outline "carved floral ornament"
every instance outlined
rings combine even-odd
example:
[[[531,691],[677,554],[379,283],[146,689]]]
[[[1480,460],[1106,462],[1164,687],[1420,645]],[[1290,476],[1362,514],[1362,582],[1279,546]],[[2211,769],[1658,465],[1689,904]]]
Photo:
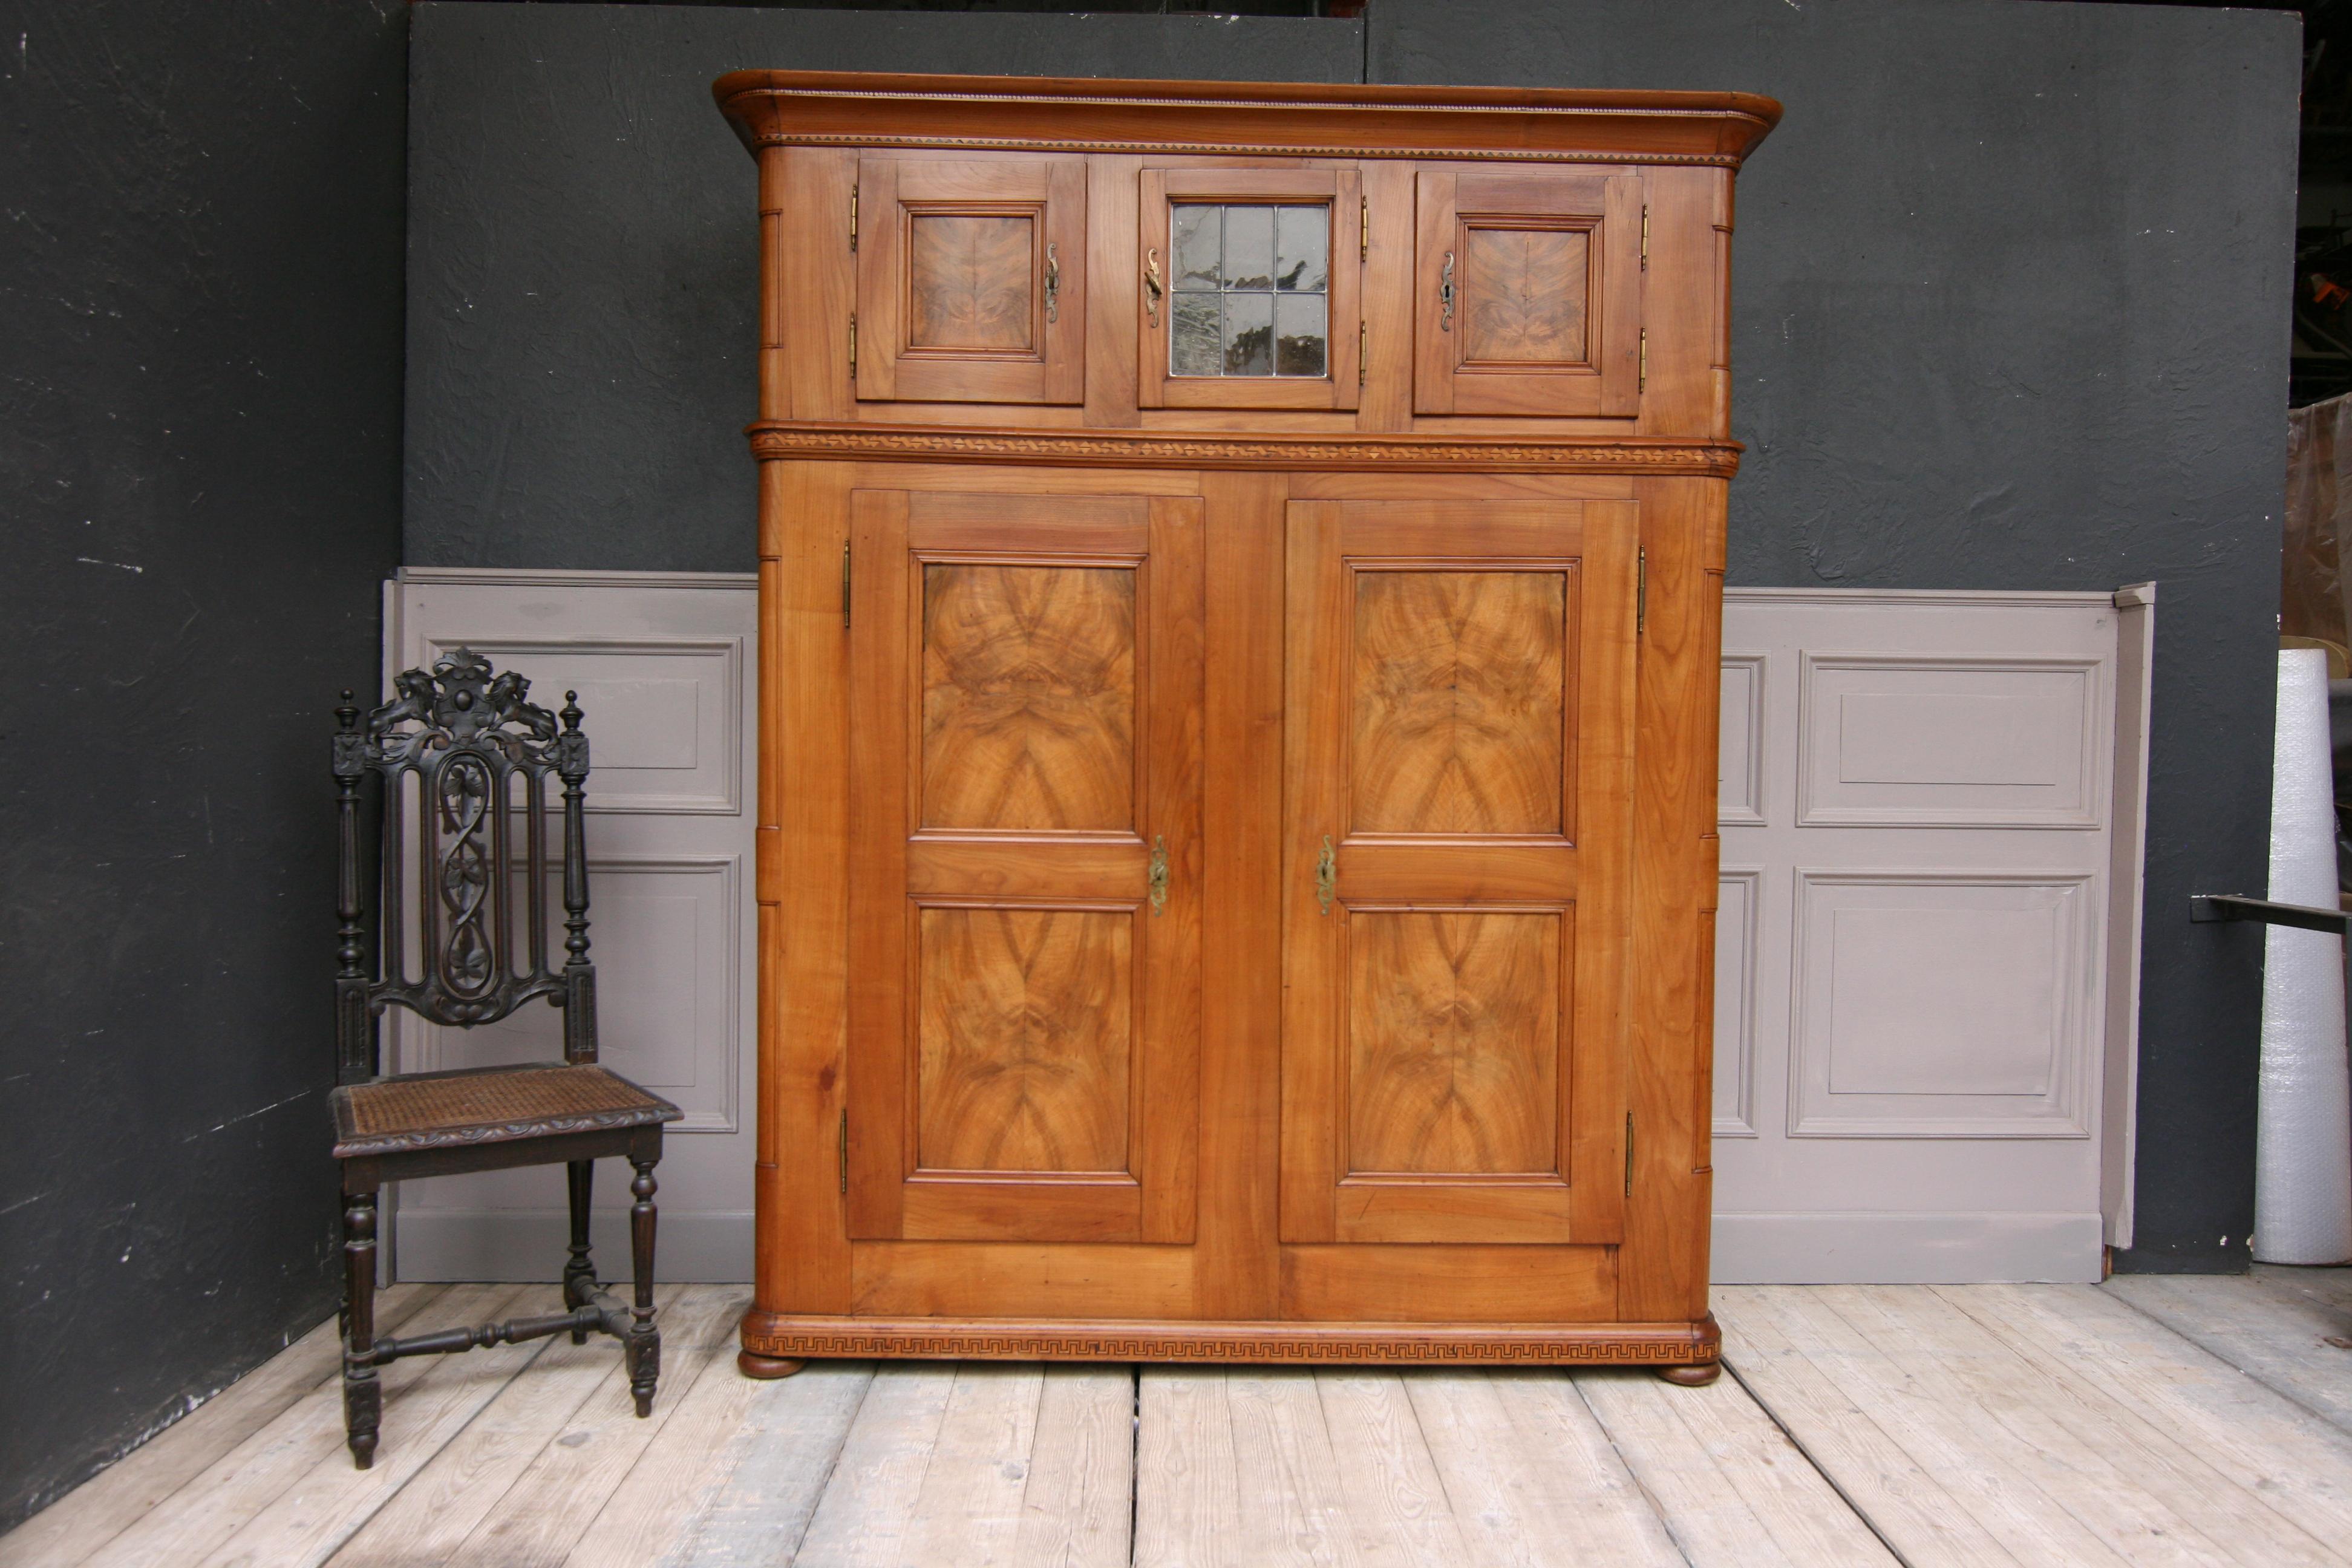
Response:
[[[394,676],[395,700],[372,710],[358,732],[337,736],[336,773],[355,773],[364,766],[420,762],[426,752],[458,748],[495,747],[510,763],[551,766],[568,778],[589,771],[588,742],[578,727],[583,715],[572,691],[560,715],[528,700],[530,679],[513,670],[495,674],[487,658],[462,647],[441,656],[429,669],[413,668]]]
[[[422,812],[425,974],[412,984],[397,963],[398,932],[387,938],[393,973],[366,989],[373,1013],[396,1000],[445,1025],[496,1021],[534,996],[549,995],[565,1005],[575,990],[587,1007],[584,979],[559,974],[543,961],[545,913],[534,876],[527,898],[530,925],[530,973],[516,973],[500,879],[516,869],[500,818],[517,807],[509,791],[518,774],[526,779],[528,865],[536,872],[546,866],[541,818],[545,776],[557,773],[563,783],[567,863],[591,754],[575,691],[558,713],[529,701],[530,679],[516,671],[497,672],[486,657],[462,646],[394,678],[395,698],[361,718],[346,701],[333,742],[333,771],[343,783],[347,813],[362,774],[383,774],[389,808],[404,773],[417,776]],[[566,948],[583,978],[587,948],[584,875],[566,864]],[[359,984],[356,926],[346,926],[346,984]]]

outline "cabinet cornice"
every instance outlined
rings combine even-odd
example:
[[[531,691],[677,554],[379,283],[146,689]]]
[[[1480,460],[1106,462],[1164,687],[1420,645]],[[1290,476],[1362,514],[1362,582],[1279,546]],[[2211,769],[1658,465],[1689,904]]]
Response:
[[[1478,88],[1192,82],[748,70],[723,75],[712,86],[717,103],[750,150],[776,144],[937,147],[1140,153],[1641,163],[1735,167],[1781,116],[1779,102],[1755,94]]]

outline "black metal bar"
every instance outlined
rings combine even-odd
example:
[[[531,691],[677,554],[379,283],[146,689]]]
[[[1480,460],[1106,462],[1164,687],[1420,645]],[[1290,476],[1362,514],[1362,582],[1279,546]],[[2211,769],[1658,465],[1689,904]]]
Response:
[[[2351,920],[2344,910],[2285,903],[2237,895],[2192,895],[2190,919],[2193,923],[2231,922],[2251,922],[2283,926],[2344,935]]]

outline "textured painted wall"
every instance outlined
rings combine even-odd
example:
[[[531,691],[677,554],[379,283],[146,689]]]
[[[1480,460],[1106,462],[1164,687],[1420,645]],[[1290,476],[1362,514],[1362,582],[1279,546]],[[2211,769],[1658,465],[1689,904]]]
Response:
[[[1734,271],[1734,427],[1749,447],[1732,493],[1729,581],[1744,585],[2099,589],[2147,579],[2160,584],[2146,921],[2137,1248],[2117,1266],[2148,1270],[2243,1268],[2251,1223],[2260,931],[2188,924],[2188,895],[2263,885],[2283,483],[2300,35],[2293,14],[2011,0],[1379,0],[1368,48],[1372,80],[1750,90],[1781,99],[1787,117],[1740,178]]]
[[[2250,1222],[2259,933],[2185,923],[2189,891],[2262,884],[2284,434],[2297,60],[2296,22],[2278,13],[2000,0],[1378,0],[1362,45],[1374,80],[1751,89],[1780,97],[1789,115],[1742,177],[1735,277],[1736,430],[1750,449],[1733,495],[1732,581],[1753,585],[2098,589],[2151,578],[2161,584],[2143,1052],[2139,1268],[2240,1268]],[[753,480],[737,433],[753,405],[753,171],[707,100],[710,76],[743,65],[1353,79],[1360,35],[1341,24],[457,4],[415,7],[405,559],[422,564],[749,569]]]
[[[412,63],[410,268],[404,560],[415,564],[751,571],[753,566],[754,476],[740,430],[756,413],[756,177],[753,164],[711,103],[709,82],[729,68],[773,68],[1211,79],[1359,79],[1362,41],[1357,24],[1311,20],[945,14],[465,3],[416,5]]]
[[[5,1527],[334,1311],[337,1199],[323,1096],[332,1079],[333,816],[326,744],[335,691],[374,683],[378,582],[397,559],[404,14],[394,0],[19,0],[0,33],[0,616],[12,643],[0,689],[0,1528]]]

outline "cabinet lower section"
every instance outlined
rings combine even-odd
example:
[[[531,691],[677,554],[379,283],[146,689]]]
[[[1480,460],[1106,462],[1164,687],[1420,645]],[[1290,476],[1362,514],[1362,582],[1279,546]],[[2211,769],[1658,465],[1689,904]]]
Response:
[[[744,1352],[758,1357],[1031,1360],[1259,1363],[1701,1365],[1719,1359],[1721,1336],[1711,1314],[1695,1322],[1540,1324],[1221,1322],[847,1317],[754,1311],[744,1318],[740,1334]]]

